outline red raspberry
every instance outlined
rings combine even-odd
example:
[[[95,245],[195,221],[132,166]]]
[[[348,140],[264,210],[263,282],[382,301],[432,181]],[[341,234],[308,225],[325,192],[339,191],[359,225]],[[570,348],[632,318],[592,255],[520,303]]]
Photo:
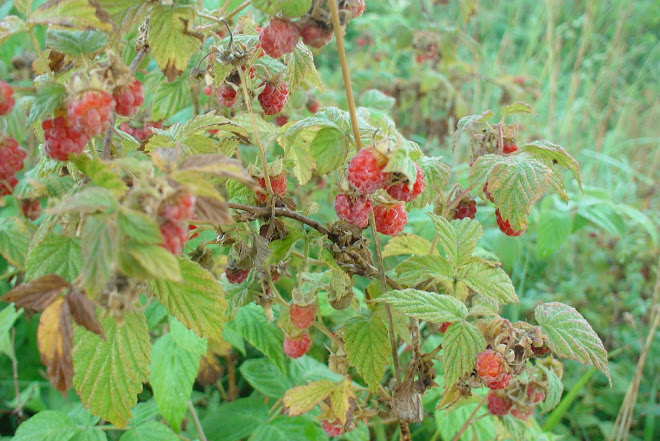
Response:
[[[485,183],[482,189],[483,193],[483,198],[493,203],[495,202],[494,198],[490,192],[488,190],[488,183]]]
[[[233,88],[230,84],[225,82],[221,86],[216,89],[216,94],[221,104],[227,107],[233,107],[237,100],[238,96],[237,90]]]
[[[532,415],[533,411],[532,409],[524,410],[526,409],[517,408],[515,407],[511,409],[511,414],[518,419],[525,421]]]
[[[76,99],[69,102],[67,110],[68,119],[75,130],[90,137],[103,132],[109,127],[113,109],[115,106],[115,102],[111,94],[103,91],[94,90],[85,92]]]
[[[545,393],[541,390],[537,389],[533,384],[528,384],[527,391],[527,395],[529,400],[530,400],[534,403],[538,403],[544,400],[545,398]]]
[[[51,158],[60,161],[67,161],[70,154],[76,155],[81,153],[89,140],[89,136],[82,134],[70,125],[68,119],[60,116],[53,119],[47,119],[42,122],[42,129],[44,130],[45,144],[45,151]]]
[[[307,102],[306,106],[308,111],[315,114],[319,109],[320,107],[320,102],[314,97],[310,97]]]
[[[213,93],[213,89],[209,85],[205,85],[203,89],[203,93],[207,96],[209,96]]]
[[[455,210],[454,213],[453,219],[460,219],[467,218],[474,219],[477,211],[476,200],[461,200]]]
[[[29,219],[33,221],[39,218],[41,214],[42,210],[41,204],[39,199],[25,199],[21,201],[21,206],[23,214]]]
[[[400,201],[409,202],[413,200],[424,190],[425,186],[424,178],[421,170],[417,164],[415,164],[417,173],[416,176],[416,180],[411,189],[408,182],[403,182],[393,185],[386,189],[387,193],[393,198]]]
[[[11,177],[4,179],[0,179],[0,196],[3,196],[11,194],[16,186],[18,182],[17,178],[15,176],[11,176]]]
[[[284,126],[288,121],[288,116],[284,115],[277,115],[279,116],[275,117],[274,122],[280,127]]]
[[[13,98],[13,89],[8,83],[4,81],[0,81],[0,116],[6,115],[11,111],[13,107],[15,102]]]
[[[323,420],[322,423],[323,430],[331,437],[335,437],[340,436],[344,434],[344,430],[343,426],[339,420],[336,420],[331,422],[327,420]]]
[[[116,106],[116,111],[119,115],[128,116],[135,114],[143,103],[144,99],[142,88],[142,84],[139,80],[135,80],[131,85],[120,90],[115,90],[114,95]]]
[[[453,324],[453,322],[443,322],[440,327],[440,331],[443,335],[446,332],[449,327],[449,326]]]
[[[513,142],[509,142],[511,143],[505,143],[503,146],[503,151],[505,154],[509,154],[514,152],[518,150],[518,149],[517,145]]]
[[[491,390],[501,389],[507,385],[511,377],[505,372],[505,361],[503,357],[500,353],[496,352],[491,349],[488,349],[478,354],[475,368],[479,376]]]
[[[496,221],[499,228],[502,232],[509,236],[519,236],[523,234],[526,230],[521,230],[519,231],[513,230],[511,226],[509,221],[505,220],[502,218],[498,209],[495,210],[496,217]]]
[[[282,110],[288,99],[288,86],[286,82],[272,83],[268,82],[268,83],[263,83],[262,86],[265,84],[265,87],[261,93],[257,97],[260,104],[266,115],[274,115],[278,113]]]
[[[395,236],[399,234],[404,228],[407,222],[407,215],[402,204],[396,204],[394,205],[379,205],[374,207],[374,218],[377,231],[384,235]]]
[[[366,196],[357,196],[352,198],[351,196],[344,194],[337,194],[335,201],[335,210],[339,218],[351,224],[362,228],[366,228],[369,222],[369,212],[372,206],[371,200]]]
[[[348,167],[348,179],[360,194],[370,194],[383,187],[390,177],[390,174],[383,172],[387,162],[386,158],[378,152],[370,149],[361,149],[351,161]]]
[[[194,215],[196,198],[195,195],[188,193],[180,194],[168,199],[161,205],[160,214],[162,216],[169,221],[174,222],[192,219]]]
[[[273,18],[261,32],[259,36],[259,40],[262,47],[266,54],[273,58],[279,58],[285,54],[293,52],[299,39],[299,29],[293,22],[279,18]]]
[[[499,416],[504,416],[508,414],[511,409],[513,402],[505,396],[501,396],[492,392],[488,394],[487,405],[488,410],[492,415]]]
[[[286,355],[291,358],[298,358],[306,354],[309,350],[311,346],[311,340],[308,334],[304,333],[298,338],[294,338],[285,336],[283,343],[283,350]]]
[[[289,310],[290,317],[291,323],[295,326],[300,329],[307,329],[312,326],[312,324],[314,321],[316,313],[316,306],[314,305],[302,306],[292,303]]]
[[[327,27],[322,23],[315,21],[317,20],[310,19],[303,24],[300,31],[300,36],[302,37],[303,43],[314,48],[321,48],[328,44],[333,39],[333,31]]]
[[[0,180],[8,179],[12,177],[21,170],[24,168],[24,160],[28,154],[18,144],[16,140],[10,137],[0,139]]]
[[[139,141],[143,141],[153,133],[152,129],[162,129],[162,121],[158,121],[156,122],[145,122],[142,127],[135,128],[130,126],[127,122],[123,123],[120,127],[121,130],[129,134]]]
[[[275,194],[282,197],[286,195],[287,187],[287,181],[286,176],[284,173],[277,176],[270,177],[271,188]],[[262,177],[257,180],[262,189],[266,190],[267,188],[265,178]],[[262,202],[266,202],[267,198],[267,193],[258,193],[259,198]]]
[[[166,221],[161,227],[161,232],[165,242],[160,246],[162,246],[173,254],[177,255],[181,253],[188,238],[188,224],[184,222],[176,222]]]
[[[229,282],[235,284],[239,284],[246,280],[250,272],[250,269],[228,268],[225,272],[226,277]]]

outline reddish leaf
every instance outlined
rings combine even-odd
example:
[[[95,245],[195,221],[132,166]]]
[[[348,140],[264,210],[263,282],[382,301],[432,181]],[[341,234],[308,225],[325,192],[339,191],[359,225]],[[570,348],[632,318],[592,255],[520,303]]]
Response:
[[[98,335],[105,340],[105,335],[102,327],[96,316],[95,304],[86,296],[81,292],[75,289],[71,289],[67,295],[67,300],[71,313],[77,324]]]
[[[63,393],[69,389],[73,376],[73,365],[72,356],[73,334],[71,319],[71,314],[68,303],[64,301],[64,297],[56,297],[44,311],[40,319],[37,335],[39,352],[41,360],[47,369],[47,375],[52,385],[59,391]]]
[[[25,308],[37,311],[42,311],[50,305],[59,294],[69,287],[69,283],[60,276],[53,274],[49,274],[26,284],[21,285],[6,293],[0,300],[15,303],[17,308]]]

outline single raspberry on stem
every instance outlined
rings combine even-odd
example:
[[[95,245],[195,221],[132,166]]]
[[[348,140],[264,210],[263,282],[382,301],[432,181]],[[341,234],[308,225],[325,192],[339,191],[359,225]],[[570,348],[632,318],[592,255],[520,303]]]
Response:
[[[16,140],[10,137],[6,137],[0,140],[0,179],[8,179],[14,176],[24,168],[24,161],[27,156],[27,154],[25,150],[19,146]]]
[[[77,131],[90,137],[103,132],[109,127],[113,109],[115,108],[115,102],[112,95],[104,91],[96,90],[88,90],[69,102],[67,109],[67,116],[73,128]]]
[[[116,105],[115,109],[118,114],[124,116],[129,116],[135,114],[143,103],[144,99],[142,88],[142,83],[138,80],[136,80],[127,87],[114,91],[114,97]]]
[[[228,268],[225,272],[226,277],[229,282],[235,284],[239,284],[246,280],[249,275],[250,271],[249,269],[232,268]]]
[[[188,238],[188,224],[185,222],[178,222],[166,221],[161,227],[161,231],[164,241],[162,246],[173,254],[177,255],[181,253]]]
[[[332,29],[320,22],[313,19],[309,19],[302,24],[300,31],[300,35],[303,41],[303,43],[314,48],[320,48],[326,46],[332,39],[334,34]]]
[[[338,194],[335,199],[335,210],[339,218],[344,221],[361,228],[365,228],[368,226],[369,218],[369,212],[372,206],[372,203],[368,196],[361,195],[352,197],[346,194]]]
[[[487,403],[487,408],[489,412],[493,415],[498,416],[504,416],[508,414],[511,409],[513,402],[505,396],[500,395],[494,392],[490,392],[488,396]]]
[[[219,86],[216,90],[216,95],[219,100],[221,104],[227,107],[233,107],[236,102],[238,98],[237,90],[228,83],[226,82]]]
[[[271,20],[265,28],[260,32],[259,37],[260,44],[265,53],[273,58],[279,58],[284,55],[293,52],[300,36],[299,29],[297,25],[287,20],[275,17]]]
[[[391,186],[386,189],[387,193],[393,198],[400,201],[410,202],[422,193],[425,187],[425,183],[423,174],[419,166],[415,162],[416,174],[416,180],[411,188],[408,182],[402,182]]]
[[[281,111],[288,100],[288,86],[286,82],[267,82],[262,84],[264,87],[263,91],[259,94],[257,98],[266,115],[275,115]]]
[[[371,194],[383,187],[390,177],[390,174],[383,171],[387,163],[387,158],[380,153],[372,149],[361,149],[356,156],[352,158],[348,168],[348,180],[360,194]]]
[[[525,231],[524,229],[517,231],[512,228],[509,221],[503,219],[498,209],[495,210],[496,217],[496,221],[499,228],[503,233],[509,236],[518,236],[522,235]]]
[[[454,323],[452,322],[443,322],[440,327],[440,331],[443,335],[446,332],[449,327],[450,326]]]
[[[506,371],[506,367],[504,357],[498,352],[491,349],[488,349],[478,354],[475,366],[475,370],[486,386],[492,390],[496,390],[501,389],[507,386],[511,378],[511,377]]]
[[[509,143],[504,143],[503,148],[503,153],[508,154],[512,153],[518,150],[518,147],[515,142],[507,142]]]
[[[58,116],[53,119],[47,119],[42,122],[42,128],[44,132],[45,142],[45,151],[52,159],[60,161],[67,161],[71,154],[76,155],[82,153],[90,138],[89,136],[81,133],[72,126],[67,118],[62,116]]]
[[[311,327],[316,315],[316,305],[309,305],[303,306],[292,303],[289,309],[290,320],[293,325],[300,329],[307,329]]]
[[[402,204],[394,204],[392,205],[378,205],[373,208],[374,214],[374,218],[376,229],[379,233],[390,236],[397,236],[404,228],[407,222],[407,215]]]
[[[166,220],[173,222],[188,220],[193,218],[195,210],[196,196],[190,193],[180,193],[168,199],[161,204],[160,213]]]
[[[309,350],[311,346],[311,340],[308,334],[304,332],[300,337],[296,338],[288,336],[284,336],[283,346],[283,350],[286,355],[291,358],[297,358],[301,357],[306,354]]]
[[[454,212],[453,219],[463,219],[465,218],[474,219],[477,211],[476,200],[461,200],[456,208]]]
[[[287,181],[286,174],[282,173],[282,174],[275,176],[270,176],[270,181],[272,190],[274,194],[282,197],[286,195],[287,187]],[[266,181],[264,177],[260,177],[258,180],[260,187],[265,190],[267,189]],[[258,196],[262,203],[267,201],[267,197],[266,193],[258,193]]]

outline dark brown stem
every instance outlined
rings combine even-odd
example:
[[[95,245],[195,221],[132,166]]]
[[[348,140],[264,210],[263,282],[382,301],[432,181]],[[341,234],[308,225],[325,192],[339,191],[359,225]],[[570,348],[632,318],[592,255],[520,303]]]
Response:
[[[232,353],[226,356],[227,367],[228,383],[227,397],[227,401],[234,401],[238,395],[238,391],[236,383],[236,374],[235,369],[234,358]]]

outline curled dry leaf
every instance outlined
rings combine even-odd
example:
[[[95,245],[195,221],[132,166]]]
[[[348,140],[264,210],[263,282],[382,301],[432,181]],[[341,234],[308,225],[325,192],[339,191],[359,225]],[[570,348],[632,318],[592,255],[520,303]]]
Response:
[[[98,335],[105,340],[105,335],[102,327],[96,316],[96,311],[94,303],[84,294],[73,287],[67,295],[67,301],[72,315],[77,324]]]
[[[41,360],[47,369],[47,375],[52,385],[59,391],[63,393],[70,388],[74,372],[72,356],[73,334],[70,308],[64,297],[57,297],[44,311],[40,319],[37,333],[38,347]]]
[[[49,274],[28,283],[19,286],[6,293],[0,300],[15,303],[17,308],[25,308],[37,311],[43,311],[53,302],[56,297],[69,287],[69,283],[60,276],[53,274]]]

